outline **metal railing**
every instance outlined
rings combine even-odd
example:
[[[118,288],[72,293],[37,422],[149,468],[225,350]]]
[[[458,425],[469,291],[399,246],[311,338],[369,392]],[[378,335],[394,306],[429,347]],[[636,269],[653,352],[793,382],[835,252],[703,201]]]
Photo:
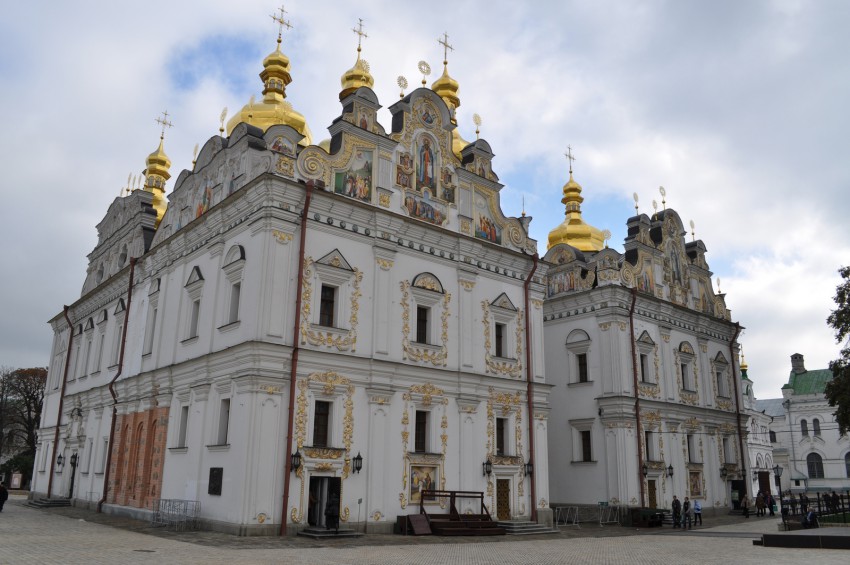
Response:
[[[151,524],[154,526],[163,526],[168,528],[172,528],[176,531],[184,531],[187,529],[198,529],[200,522],[200,518],[201,502],[193,500],[165,499],[155,499],[152,504],[152,513]]]

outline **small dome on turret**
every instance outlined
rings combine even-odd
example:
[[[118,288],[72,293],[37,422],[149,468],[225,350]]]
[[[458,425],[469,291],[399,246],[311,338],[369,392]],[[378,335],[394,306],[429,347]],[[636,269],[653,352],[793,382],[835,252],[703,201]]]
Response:
[[[146,160],[146,167],[143,173],[145,177],[144,190],[153,193],[152,204],[158,215],[155,224],[157,228],[164,215],[167,208],[165,194],[165,184],[170,178],[170,172],[171,160],[164,151],[164,138],[165,128],[173,126],[168,120],[167,110],[161,119],[155,120],[162,125],[162,131],[158,148],[153,152],[149,154]]]
[[[572,168],[570,166],[570,178],[563,188],[563,197],[561,201],[566,207],[565,221],[550,232],[548,238],[548,249],[560,243],[566,243],[582,251],[589,252],[601,251],[604,247],[604,239],[603,232],[597,228],[586,223],[581,216],[580,206],[584,199],[581,195],[582,188],[573,178]],[[567,158],[572,158],[570,153]]]

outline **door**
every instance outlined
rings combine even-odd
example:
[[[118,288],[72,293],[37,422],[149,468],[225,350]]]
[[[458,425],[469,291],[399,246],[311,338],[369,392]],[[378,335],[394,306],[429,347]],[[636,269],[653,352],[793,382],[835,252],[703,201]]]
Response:
[[[336,477],[319,476],[310,478],[308,510],[308,525],[319,527],[326,527],[328,523],[326,519],[329,501],[333,501],[336,505],[336,515],[339,515],[341,484],[341,479]]]
[[[758,474],[758,488],[764,493],[768,493],[771,491],[770,478],[770,471],[759,471]]]
[[[510,503],[510,479],[497,479],[496,490],[496,508],[497,520],[510,520],[511,516]]]
[[[648,506],[653,509],[657,508],[656,480],[648,480]]]

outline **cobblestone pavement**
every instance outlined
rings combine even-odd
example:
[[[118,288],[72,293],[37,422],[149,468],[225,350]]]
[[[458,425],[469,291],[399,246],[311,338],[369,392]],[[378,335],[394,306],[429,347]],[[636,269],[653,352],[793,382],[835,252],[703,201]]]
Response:
[[[706,521],[722,525],[687,531],[671,530],[639,530],[617,527],[601,528],[594,524],[564,530],[558,534],[528,538],[510,537],[445,539],[433,537],[369,536],[353,540],[337,540],[321,544],[304,538],[243,538],[210,532],[174,533],[152,528],[143,522],[113,517],[73,508],[43,510],[24,507],[25,498],[12,496],[0,516],[0,564],[33,564],[200,563],[209,564],[228,563],[341,564],[412,564],[435,565],[440,563],[525,565],[570,563],[655,564],[748,563],[797,564],[802,560],[819,564],[848,563],[848,552],[832,550],[794,550],[765,548],[751,544],[762,533],[775,532],[777,520],[770,518],[745,521],[739,517],[722,517]]]

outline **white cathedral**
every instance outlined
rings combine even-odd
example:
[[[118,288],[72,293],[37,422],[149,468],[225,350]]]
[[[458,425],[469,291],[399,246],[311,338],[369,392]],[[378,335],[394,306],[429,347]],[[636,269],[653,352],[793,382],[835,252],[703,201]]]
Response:
[[[738,330],[720,294],[714,293],[702,241],[686,242],[682,221],[673,210],[630,218],[624,254],[606,247],[601,232],[581,220],[581,188],[571,175],[563,190],[566,220],[550,233],[547,255],[538,260],[536,242],[528,236],[530,217],[503,214],[491,148],[485,140],[464,141],[456,128],[459,86],[446,69],[430,87],[417,88],[391,105],[392,127],[381,126],[369,67],[361,57],[341,78],[341,112],[328,129],[331,137],[315,146],[306,120],[284,98],[293,76],[279,36],[277,49],[262,61],[263,98],[232,116],[223,135],[211,138],[165,196],[171,165],[162,140],[146,162],[144,186],[114,200],[100,224],[80,298],[50,320],[54,334],[31,496],[61,497],[107,512],[148,518],[157,499],[198,500],[204,526],[241,535],[285,534],[324,524],[328,500],[338,501],[340,522],[367,532],[391,532],[400,516],[418,513],[421,506],[448,513],[446,497],[422,497],[425,490],[477,491],[492,518],[552,522],[553,505],[599,503],[668,508],[673,494],[703,499],[705,508],[728,508],[745,474],[736,359]],[[481,501],[459,500],[458,513],[479,513]]]

